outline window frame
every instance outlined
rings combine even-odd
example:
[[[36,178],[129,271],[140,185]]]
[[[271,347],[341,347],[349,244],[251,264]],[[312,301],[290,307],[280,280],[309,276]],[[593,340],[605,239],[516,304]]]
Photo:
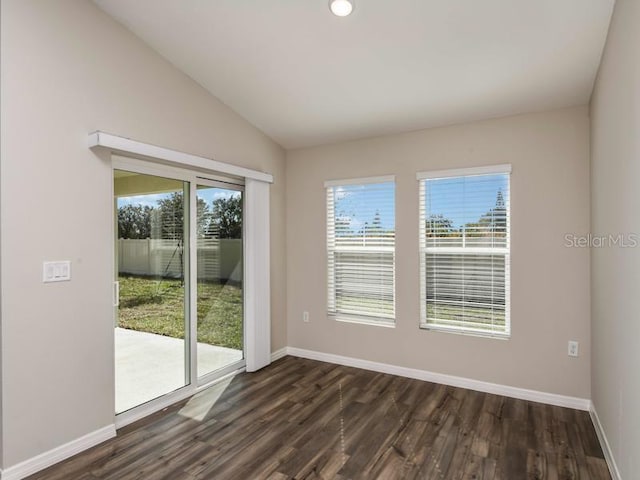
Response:
[[[506,340],[511,337],[511,316],[510,312],[511,274],[511,177],[512,169],[511,164],[499,164],[487,166],[418,172],[416,176],[418,181],[419,227],[418,236],[419,244],[420,280],[420,318],[419,325],[420,329]],[[427,283],[426,279],[427,265],[426,257],[429,252],[436,251],[440,249],[439,253],[462,254],[476,253],[481,254],[499,254],[504,255],[505,326],[503,331],[483,331],[462,326],[448,326],[427,322]],[[475,177],[488,175],[506,175],[508,191],[506,206],[506,247],[482,247],[474,249],[464,247],[426,247],[426,203],[427,181],[448,178]]]
[[[327,293],[327,317],[336,321],[392,328],[396,327],[396,244],[395,240],[396,230],[395,214],[396,210],[396,189],[395,174],[382,176],[364,177],[336,180],[329,180],[324,182],[325,194],[326,222],[326,241]],[[335,214],[330,208],[334,201],[333,196],[335,187],[348,186],[361,186],[384,183],[393,183],[394,238],[392,247],[379,247],[370,249],[375,251],[392,253],[392,279],[393,317],[354,314],[340,312],[336,310],[332,311],[331,306],[336,305],[335,278],[335,265],[332,270],[331,256],[337,251],[331,242],[335,242]],[[358,251],[363,247],[354,247],[354,252]],[[342,252],[350,249],[342,247]]]

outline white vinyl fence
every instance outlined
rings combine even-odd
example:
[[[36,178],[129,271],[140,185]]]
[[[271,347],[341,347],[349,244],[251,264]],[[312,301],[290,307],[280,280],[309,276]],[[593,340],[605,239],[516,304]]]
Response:
[[[177,240],[143,239],[119,239],[117,243],[118,265],[119,274],[123,274],[180,278],[182,274],[181,261],[182,249]],[[212,281],[229,280],[242,281],[242,239],[198,239],[198,279]]]

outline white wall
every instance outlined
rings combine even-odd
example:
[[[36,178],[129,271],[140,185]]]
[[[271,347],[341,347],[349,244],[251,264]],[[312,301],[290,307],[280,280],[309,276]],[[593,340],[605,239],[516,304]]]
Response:
[[[543,113],[526,115],[287,152],[287,319],[289,346],[297,347],[552,393],[586,398],[590,397],[589,254],[587,249],[565,248],[565,233],[584,235],[589,231],[589,120],[586,106]],[[419,330],[418,185],[415,174],[419,171],[498,164],[512,163],[511,198],[512,216],[511,299],[512,336],[508,341]],[[396,272],[397,324],[395,329],[332,321],[326,317],[326,217],[324,180],[396,174]],[[567,341],[571,339],[579,340],[581,349],[579,358],[567,357]],[[310,311],[310,323],[302,323],[302,311]]]
[[[592,123],[592,184],[592,228],[594,235],[640,235],[640,3],[636,0],[617,0],[591,107]],[[640,351],[638,344],[640,337],[640,248],[605,247],[592,249],[592,327],[593,347],[592,370],[592,398],[622,477],[626,479],[638,478],[640,470]]]
[[[87,0],[1,0],[1,136],[1,176],[2,388],[3,465],[4,469],[114,422],[113,322],[111,305],[112,241],[112,176],[108,155],[98,156],[86,147],[87,133],[98,129],[142,141],[273,173],[276,181],[271,188],[272,332],[273,350],[286,346],[284,254],[284,152],[280,147],[176,69]],[[69,283],[41,284],[42,260],[71,259],[73,278]]]

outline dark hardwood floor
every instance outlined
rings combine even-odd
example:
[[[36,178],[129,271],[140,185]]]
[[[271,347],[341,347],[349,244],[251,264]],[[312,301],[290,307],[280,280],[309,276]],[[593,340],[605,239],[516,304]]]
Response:
[[[257,373],[244,373],[139,422],[118,431],[117,437],[35,475],[30,479],[91,480],[165,479],[178,480],[213,479],[479,479],[610,479],[607,467],[588,413],[373,372],[291,357],[286,357]]]

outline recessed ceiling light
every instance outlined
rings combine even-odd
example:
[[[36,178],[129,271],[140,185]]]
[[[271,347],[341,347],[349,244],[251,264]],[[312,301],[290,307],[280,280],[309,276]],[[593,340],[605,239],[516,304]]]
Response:
[[[354,0],[329,0],[329,6],[331,11],[335,16],[343,17],[347,16],[352,13],[354,6]]]

